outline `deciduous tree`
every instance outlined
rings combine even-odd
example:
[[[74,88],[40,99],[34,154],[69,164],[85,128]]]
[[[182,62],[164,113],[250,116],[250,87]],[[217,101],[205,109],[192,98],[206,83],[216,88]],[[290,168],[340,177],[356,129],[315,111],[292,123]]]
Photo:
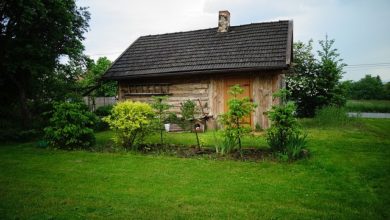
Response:
[[[117,89],[117,85],[116,81],[102,81],[101,78],[102,76],[111,65],[113,63],[106,57],[100,57],[96,62],[90,58],[87,65],[87,69],[86,73],[83,78],[80,82],[81,87],[85,90],[94,89],[90,94],[97,97],[106,97],[115,96]]]
[[[21,112],[21,119],[26,128],[31,120],[31,111],[29,103],[34,101],[42,90],[38,89],[43,87],[42,84],[47,83],[47,79],[53,77],[55,70],[63,56],[71,60],[80,58],[84,48],[81,42],[84,38],[83,34],[88,30],[88,22],[90,15],[86,8],[76,6],[75,0],[58,0],[54,1],[44,0],[14,0],[12,1],[0,1],[0,83],[2,88],[1,95],[6,106],[18,106]]]
[[[339,57],[340,56],[336,49],[333,46],[335,40],[330,40],[326,35],[325,40],[318,41],[321,48],[318,52],[318,57],[317,59],[313,52],[313,41],[311,40],[306,44],[299,42],[294,44],[294,63],[287,77],[287,85],[291,93],[289,98],[297,103],[297,111],[299,116],[313,116],[316,110],[317,109],[327,105],[345,105],[345,99],[343,91],[340,86],[339,80],[341,79],[343,72],[343,68],[345,65]]]

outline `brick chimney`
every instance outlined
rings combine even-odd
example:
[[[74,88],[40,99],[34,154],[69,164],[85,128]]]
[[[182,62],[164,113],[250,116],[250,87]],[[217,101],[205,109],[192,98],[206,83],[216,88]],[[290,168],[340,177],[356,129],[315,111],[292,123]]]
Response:
[[[218,29],[218,32],[228,32],[230,25],[230,12],[226,10],[224,11],[219,11]]]

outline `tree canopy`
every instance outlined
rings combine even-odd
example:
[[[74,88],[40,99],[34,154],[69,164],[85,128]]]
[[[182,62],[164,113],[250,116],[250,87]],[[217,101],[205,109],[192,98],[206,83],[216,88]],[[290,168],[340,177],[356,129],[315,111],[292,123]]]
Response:
[[[383,99],[390,99],[390,93],[389,82],[386,84],[384,84],[379,76],[372,76],[369,74],[363,78],[358,81],[354,82],[355,81],[344,81],[343,84],[347,91],[347,94],[348,98],[358,100],[363,99],[367,100],[374,99],[378,100]]]
[[[88,63],[86,73],[82,77],[83,79],[79,82],[81,87],[85,90],[94,89],[92,92],[92,96],[99,96],[104,97],[115,96],[116,94],[117,83],[114,81],[106,81],[102,82],[101,79],[102,76],[111,65],[113,63],[106,57],[100,57],[96,62],[90,58]]]
[[[306,44],[302,42],[294,43],[294,63],[287,77],[287,84],[288,88],[291,92],[290,99],[296,102],[297,106],[297,111],[299,116],[313,116],[316,110],[327,105],[344,105],[346,100],[345,99],[343,90],[341,89],[339,80],[341,79],[343,72],[343,68],[345,65],[339,57],[341,56],[333,46],[335,41],[330,39],[326,35],[325,40],[319,40],[320,50],[317,51],[317,58],[313,52],[313,41],[311,40]]]
[[[0,84],[2,89],[1,98],[7,108],[12,108],[16,111],[20,110],[20,118],[24,127],[28,127],[30,123],[32,115],[31,103],[39,98],[49,94],[48,89],[55,89],[55,86],[49,86],[49,84],[54,82],[52,78],[59,77],[54,70],[59,69],[61,59],[66,58],[70,60],[80,60],[84,48],[82,42],[84,38],[83,34],[88,30],[88,23],[90,15],[86,8],[76,6],[75,0],[58,0],[54,1],[42,0],[14,0],[12,1],[0,1]],[[11,109],[2,109],[0,113],[5,114]],[[60,77],[68,77],[64,75]]]

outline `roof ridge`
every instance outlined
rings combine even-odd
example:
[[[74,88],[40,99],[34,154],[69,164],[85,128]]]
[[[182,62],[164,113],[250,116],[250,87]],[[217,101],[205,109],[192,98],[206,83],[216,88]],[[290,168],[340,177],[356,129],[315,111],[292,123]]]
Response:
[[[170,32],[168,33],[157,34],[143,35],[138,38],[140,39],[145,37],[160,36],[175,34],[178,34],[194,32],[203,31],[209,30],[218,29],[218,27],[214,27],[210,28],[205,28],[193,30],[185,31]],[[258,22],[254,23],[246,24],[231,26],[229,27],[232,28],[241,27],[254,25],[263,24],[279,23],[284,22],[288,22],[291,20],[280,20],[276,21],[272,21],[262,22]],[[228,33],[230,32],[225,32]]]

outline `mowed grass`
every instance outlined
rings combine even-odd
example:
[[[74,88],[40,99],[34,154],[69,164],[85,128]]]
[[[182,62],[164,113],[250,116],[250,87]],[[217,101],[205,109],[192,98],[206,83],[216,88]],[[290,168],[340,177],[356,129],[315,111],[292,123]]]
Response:
[[[164,143],[168,143],[170,145],[178,145],[197,146],[197,143],[195,134],[190,132],[178,132],[176,133],[165,133],[163,137]],[[222,144],[223,140],[220,132],[216,132],[212,131],[214,132],[198,133],[200,143],[202,147],[213,148]],[[263,132],[257,132],[248,136],[247,136],[242,139],[242,146],[245,147],[268,148],[267,143],[264,137],[265,133]],[[112,145],[113,143],[112,137],[116,134],[112,131],[108,131],[104,132],[101,132],[96,135],[97,146],[103,146]],[[160,135],[156,133],[148,137],[145,141],[147,143],[160,143]]]
[[[319,128],[307,125],[311,158],[293,163],[278,163],[271,160],[260,162],[247,162],[223,160],[177,158],[170,156],[143,155],[134,153],[97,153],[82,151],[71,151],[53,150],[37,148],[33,143],[4,145],[0,147],[0,219],[7,219],[79,219],[202,219],[206,218],[225,219],[390,219],[390,136],[390,120],[363,119],[363,123],[357,127]],[[194,139],[193,134],[169,134],[169,140],[178,144]],[[104,144],[112,135],[111,131],[98,134],[98,144]],[[202,135],[204,142],[212,140],[212,134],[208,133]],[[259,147],[264,146],[264,137],[258,137],[260,142]]]
[[[386,113],[390,113],[390,100],[348,100],[346,106],[347,110],[350,112],[373,112]]]

